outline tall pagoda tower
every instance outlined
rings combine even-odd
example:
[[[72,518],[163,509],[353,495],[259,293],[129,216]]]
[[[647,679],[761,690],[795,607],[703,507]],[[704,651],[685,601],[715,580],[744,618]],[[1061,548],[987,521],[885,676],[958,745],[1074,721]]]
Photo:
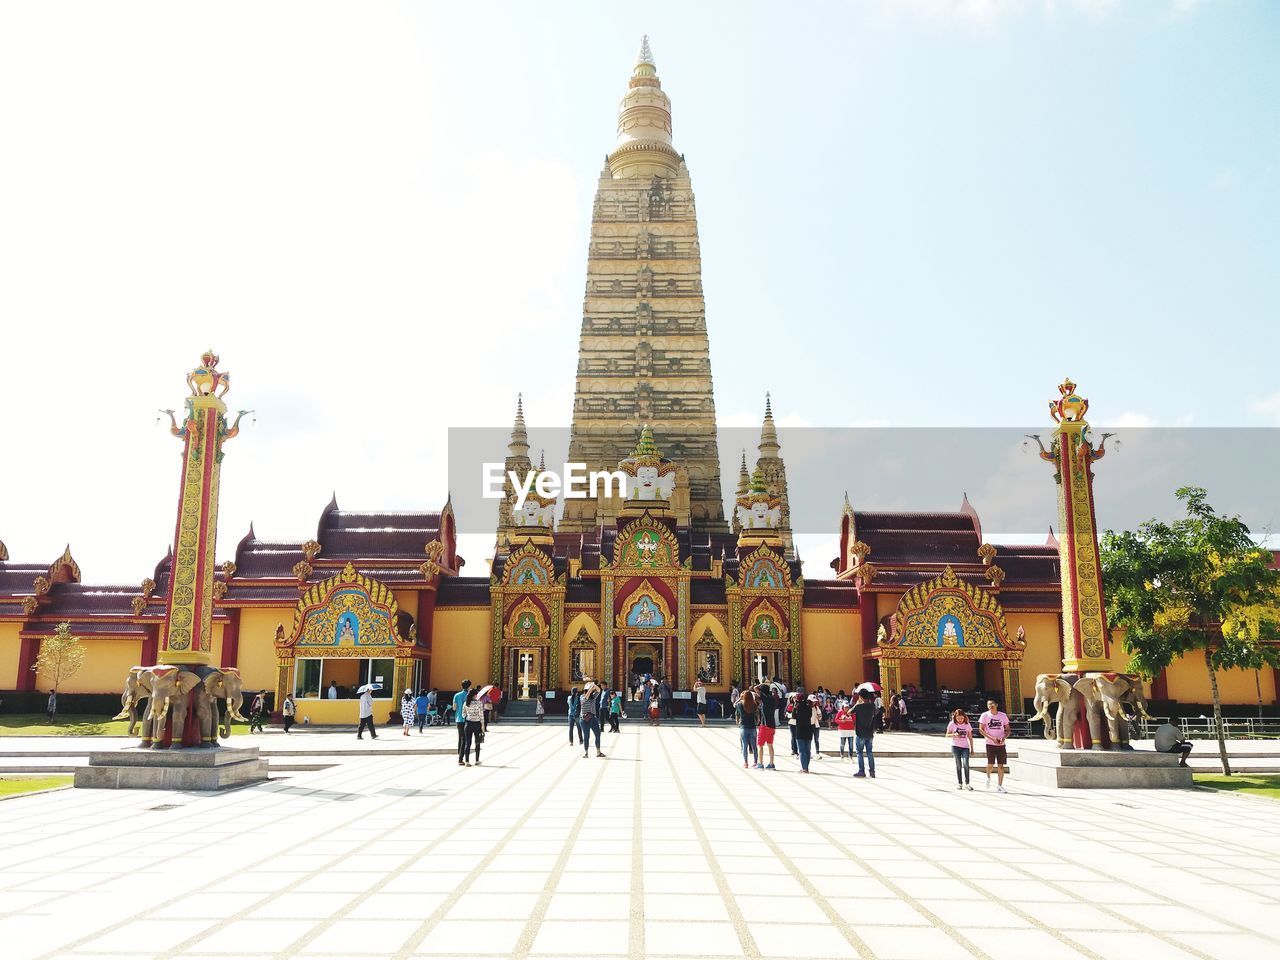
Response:
[[[694,196],[684,158],[673,148],[670,101],[662,89],[646,36],[619,110],[618,143],[601,174],[594,203],[569,455],[569,461],[584,462],[589,470],[611,470],[630,452],[642,427],[648,423],[667,456],[688,471],[692,527],[700,530],[727,532],[721,491],[714,402]],[[587,500],[568,500],[559,529],[568,532],[587,532],[605,519],[605,505]]]

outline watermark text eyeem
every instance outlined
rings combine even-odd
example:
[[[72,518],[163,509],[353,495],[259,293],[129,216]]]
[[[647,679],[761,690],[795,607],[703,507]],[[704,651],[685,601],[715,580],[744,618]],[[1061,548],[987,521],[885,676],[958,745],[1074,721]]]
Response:
[[[622,471],[588,471],[585,463],[577,462],[565,463],[563,473],[545,469],[525,471],[522,477],[521,471],[506,471],[502,462],[484,462],[482,466],[483,497],[487,499],[501,499],[505,497],[505,486],[508,479],[514,492],[516,510],[521,509],[530,493],[535,491],[539,497],[550,498],[562,496],[566,499],[598,499],[601,494],[607,497],[624,496],[626,492],[627,474]]]

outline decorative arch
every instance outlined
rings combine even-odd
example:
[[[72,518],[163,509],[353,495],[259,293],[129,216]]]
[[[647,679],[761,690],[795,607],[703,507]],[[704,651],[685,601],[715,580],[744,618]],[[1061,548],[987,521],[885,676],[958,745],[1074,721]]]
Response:
[[[665,596],[650,580],[644,579],[620,604],[616,617],[616,626],[625,629],[658,629],[669,630],[675,628],[675,620],[670,606]]]
[[[740,566],[740,584],[744,589],[755,590],[788,589],[792,586],[791,572],[788,566],[777,553],[762,545],[744,558]]]
[[[669,528],[646,517],[641,517],[623,526],[614,542],[613,565],[652,568],[668,568],[678,566],[679,545],[675,536]]]
[[[780,610],[768,599],[757,602],[749,611],[746,619],[744,638],[755,645],[771,642],[786,642],[788,635],[788,625]]]
[[[953,655],[963,655],[960,651],[970,651],[977,657],[983,654],[999,657],[1021,649],[1008,635],[1003,609],[993,595],[958,578],[949,565],[940,577],[915,586],[904,595],[890,621],[892,630],[880,645],[896,649],[898,655],[929,657],[938,655],[940,651],[954,651]]]
[[[550,637],[547,616],[540,604],[530,597],[525,597],[511,607],[507,617],[506,628],[507,636],[515,639],[546,640]]]
[[[349,562],[338,575],[309,587],[296,606],[292,633],[278,637],[277,647],[304,649],[329,656],[359,656],[371,648],[413,647],[413,640],[399,632],[400,612],[394,594],[385,584],[359,574]]]
[[[725,659],[730,646],[730,639],[722,622],[717,618],[709,614],[705,614],[695,623],[689,638],[694,639],[690,675],[701,680],[709,686],[718,686],[727,684],[726,671],[730,668]]]
[[[528,544],[526,544],[511,553],[504,565],[503,573],[504,581],[509,586],[527,588],[548,587],[554,582],[554,572],[550,559],[544,552]]]

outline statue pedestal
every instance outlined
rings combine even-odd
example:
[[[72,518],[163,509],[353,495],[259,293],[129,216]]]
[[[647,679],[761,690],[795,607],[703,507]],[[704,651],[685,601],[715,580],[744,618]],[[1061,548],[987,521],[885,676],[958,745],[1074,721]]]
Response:
[[[1178,755],[1157,753],[1149,750],[1060,750],[1055,744],[1019,740],[1017,757],[1012,765],[1012,774],[1018,781],[1058,788],[1147,789],[1166,788],[1191,788],[1193,784],[1192,769],[1180,767]]]
[[[178,750],[155,750],[132,748],[120,751],[90,752],[88,765],[75,771],[74,786],[78,788],[123,789],[157,789],[210,791],[268,781],[268,761],[259,758],[259,747],[219,748]]]

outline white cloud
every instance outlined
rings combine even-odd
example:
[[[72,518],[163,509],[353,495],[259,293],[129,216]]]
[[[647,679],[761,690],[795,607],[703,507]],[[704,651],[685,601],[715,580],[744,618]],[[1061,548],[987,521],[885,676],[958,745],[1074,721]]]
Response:
[[[1149,415],[1138,411],[1125,411],[1107,421],[1106,428],[1150,428],[1157,426],[1157,421]]]

